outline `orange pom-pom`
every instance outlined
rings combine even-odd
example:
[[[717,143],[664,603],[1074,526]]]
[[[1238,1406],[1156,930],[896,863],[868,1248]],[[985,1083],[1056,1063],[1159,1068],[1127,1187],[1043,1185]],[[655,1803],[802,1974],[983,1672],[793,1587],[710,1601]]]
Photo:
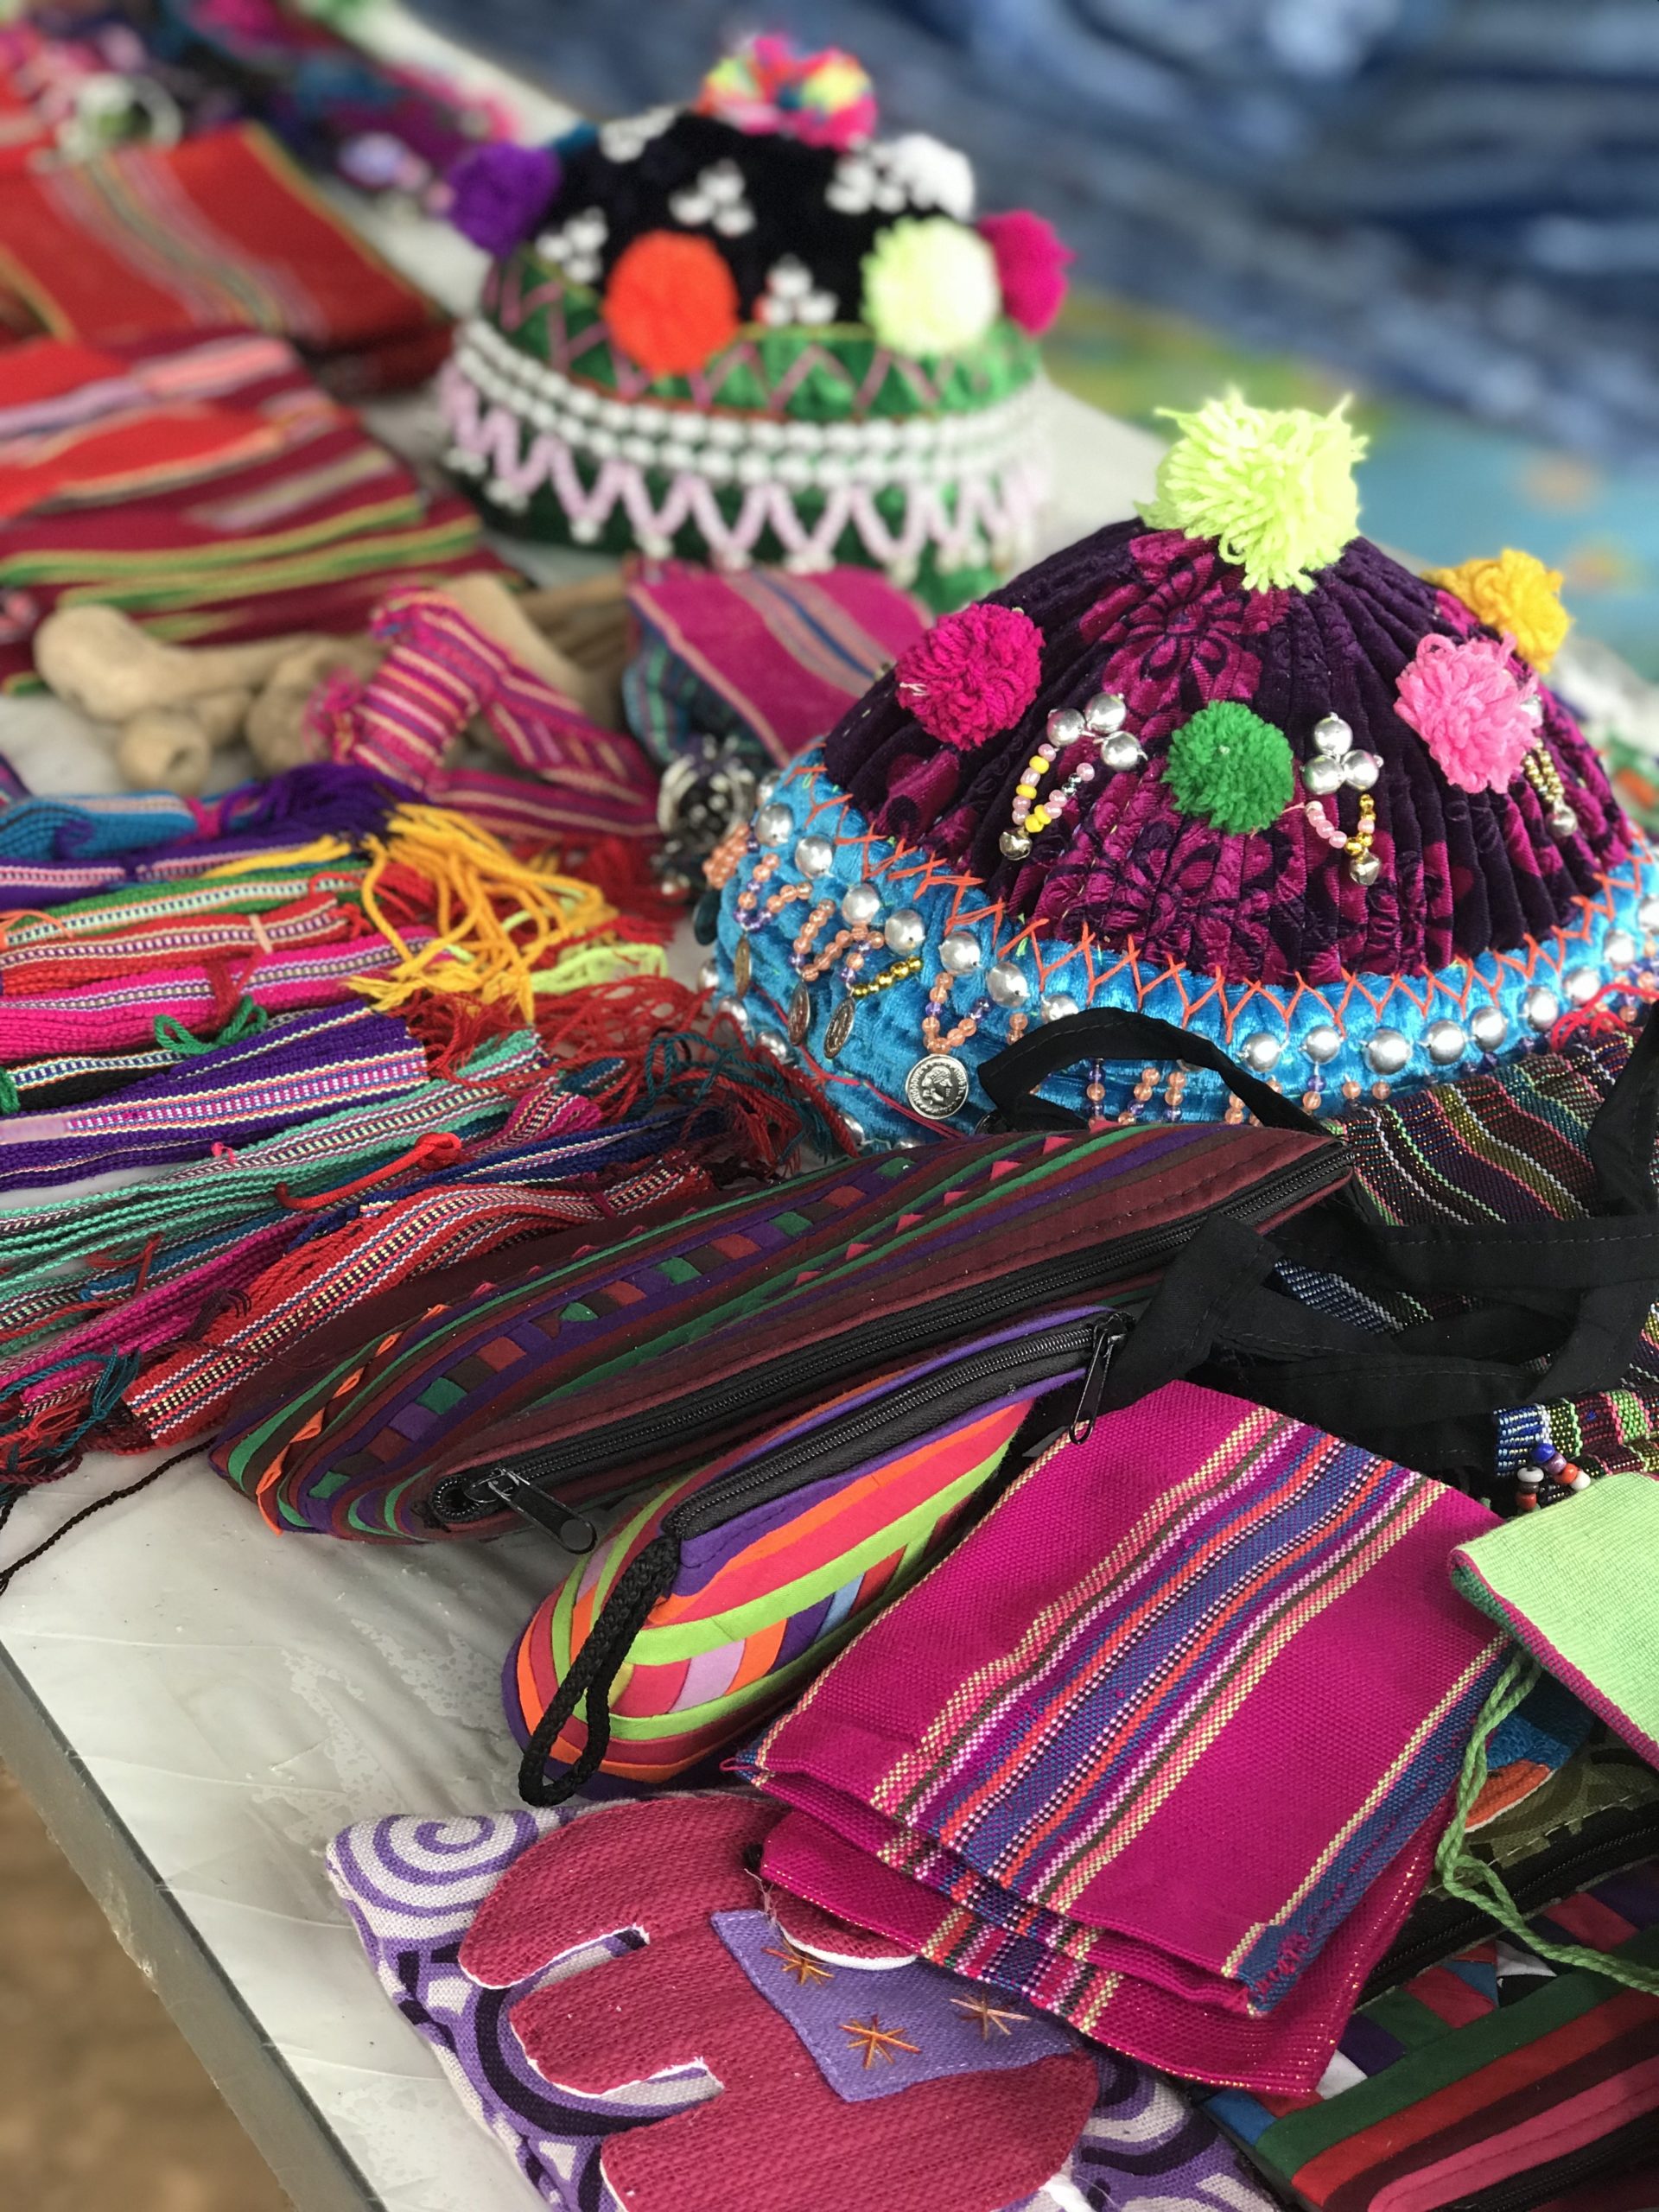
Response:
[[[622,252],[613,271],[604,297],[605,319],[614,341],[628,356],[655,376],[690,372],[734,337],[740,326],[738,291],[733,274],[715,245],[702,237],[658,231],[642,234]]]

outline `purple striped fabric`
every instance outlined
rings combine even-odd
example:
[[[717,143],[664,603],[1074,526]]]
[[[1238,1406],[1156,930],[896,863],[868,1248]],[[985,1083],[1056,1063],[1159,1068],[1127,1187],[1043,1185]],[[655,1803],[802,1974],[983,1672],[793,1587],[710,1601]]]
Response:
[[[219,1145],[245,1144],[346,1107],[396,1096],[427,1080],[426,1054],[401,1020],[355,1004],[290,1015],[257,1035],[207,1051],[135,1082],[112,1097],[60,1111],[21,1114],[0,1122],[0,1189],[42,1185],[111,1169],[157,1165],[202,1157]]]

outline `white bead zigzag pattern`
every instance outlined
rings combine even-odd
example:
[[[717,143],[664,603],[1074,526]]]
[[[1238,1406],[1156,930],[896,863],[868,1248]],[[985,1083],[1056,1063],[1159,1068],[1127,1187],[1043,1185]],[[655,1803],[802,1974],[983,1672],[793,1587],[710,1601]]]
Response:
[[[496,505],[520,512],[544,485],[558,498],[577,542],[594,542],[620,504],[644,550],[665,555],[677,530],[691,522],[722,565],[746,566],[768,528],[785,548],[787,565],[804,573],[831,567],[842,533],[851,526],[870,559],[899,581],[910,581],[930,545],[943,565],[1014,567],[1027,560],[1047,485],[1040,384],[975,415],[831,424],[787,423],[624,402],[577,384],[512,345],[487,324],[470,324],[440,385],[442,408],[454,444],[446,460],[459,473],[481,478]],[[905,497],[904,518],[895,532],[876,506],[876,493],[897,490]],[[736,486],[744,494],[735,518],[722,514],[717,488]],[[648,470],[671,479],[658,508],[645,480]],[[808,521],[797,504],[802,493],[823,499],[823,512]],[[584,488],[577,461],[595,478]]]

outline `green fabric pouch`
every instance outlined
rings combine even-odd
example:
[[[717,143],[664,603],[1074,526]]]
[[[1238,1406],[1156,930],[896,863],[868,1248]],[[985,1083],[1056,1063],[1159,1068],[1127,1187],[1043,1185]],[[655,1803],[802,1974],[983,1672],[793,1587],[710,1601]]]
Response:
[[[1648,1761],[1659,1766],[1659,1588],[1652,1564],[1659,1555],[1659,1483],[1644,1474],[1612,1474],[1545,1512],[1520,1516],[1456,1549],[1450,1563],[1454,1588],[1506,1629],[1523,1649],[1577,1695]]]

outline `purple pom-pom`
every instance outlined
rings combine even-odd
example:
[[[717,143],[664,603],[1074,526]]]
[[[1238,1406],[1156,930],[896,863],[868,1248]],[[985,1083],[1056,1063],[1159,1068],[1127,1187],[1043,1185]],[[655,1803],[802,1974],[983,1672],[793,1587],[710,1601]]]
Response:
[[[460,157],[448,175],[452,197],[448,219],[461,234],[494,257],[505,257],[532,233],[556,194],[561,179],[561,162],[551,149],[496,143],[472,148]]]

